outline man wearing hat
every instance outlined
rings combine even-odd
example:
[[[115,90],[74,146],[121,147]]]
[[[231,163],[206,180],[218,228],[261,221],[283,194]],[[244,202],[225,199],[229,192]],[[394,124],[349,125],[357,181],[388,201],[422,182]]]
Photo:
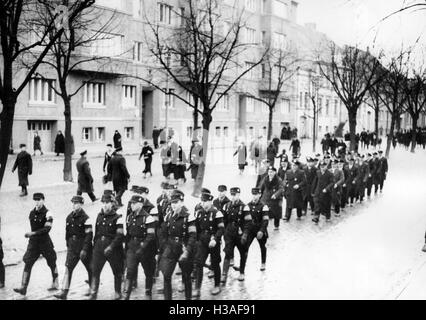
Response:
[[[315,159],[311,157],[307,157],[307,166],[304,171],[305,171],[306,183],[305,193],[304,204],[304,209],[305,213],[307,213],[308,205],[309,204],[311,212],[313,213],[314,211],[313,187],[313,186],[315,178],[316,180],[317,173],[317,169],[315,166]]]
[[[331,193],[334,186],[333,175],[327,168],[327,163],[323,160],[320,164],[320,170],[318,170],[316,179],[313,188],[314,192],[315,210],[315,216],[312,220],[313,222],[318,223],[321,215],[322,214],[326,216],[326,220],[329,221],[331,213]]]
[[[345,180],[344,174],[342,170],[340,169],[339,168],[339,160],[335,159],[337,160],[332,161],[332,167],[330,171],[333,175],[333,180],[334,184],[332,190],[332,197],[331,204],[334,209],[334,210],[337,215],[340,214],[342,186],[344,184]]]
[[[129,300],[132,289],[132,282],[137,276],[137,269],[140,262],[145,272],[145,293],[148,297],[152,297],[152,288],[156,265],[155,257],[157,250],[156,227],[157,222],[144,207],[147,199],[141,195],[147,193],[146,191],[139,195],[133,195],[130,201],[132,211],[126,221],[126,228],[127,232],[126,239],[127,248],[126,255],[126,261],[127,271],[125,287],[125,300]],[[149,212],[152,208],[150,206]]]
[[[275,231],[279,230],[280,219],[282,218],[282,209],[283,187],[283,183],[281,179],[277,175],[277,170],[273,167],[269,167],[267,176],[262,180],[260,188],[262,192],[262,196],[261,200],[269,207],[270,211],[269,210],[270,218],[274,220],[274,229]]]
[[[91,174],[90,166],[88,161],[86,158],[87,150],[80,153],[81,156],[79,160],[77,161],[76,166],[78,173],[78,184],[77,195],[81,195],[86,192],[94,203],[97,199],[93,192],[94,191],[93,186],[93,178]]]
[[[34,193],[33,198],[35,202],[35,208],[30,212],[29,217],[31,229],[31,232],[25,233],[25,237],[29,239],[27,249],[23,258],[24,265],[21,287],[19,288],[15,288],[14,291],[22,295],[26,295],[32,268],[34,264],[42,254],[46,260],[48,265],[51,270],[52,280],[52,284],[49,291],[58,289],[58,272],[56,264],[57,256],[51,239],[49,233],[52,227],[53,219],[52,213],[45,207],[44,203],[45,199],[44,194],[40,193]]]
[[[376,169],[376,165],[375,161],[373,161],[372,155],[371,153],[367,153],[366,156],[366,161],[364,161],[368,164],[369,168],[369,172],[367,181],[366,185],[367,193],[367,197],[370,198],[373,184],[373,175]]]
[[[143,147],[139,156],[139,161],[142,157],[144,158],[145,166],[144,170],[143,171],[143,178],[146,178],[146,174],[149,173],[152,178],[151,166],[152,160],[152,159],[154,152],[150,145],[149,145],[148,141],[145,141],[144,143],[144,147]]]
[[[100,282],[100,276],[105,263],[108,261],[114,275],[115,301],[121,299],[121,285],[124,268],[123,261],[124,257],[123,244],[124,235],[123,226],[123,219],[122,215],[117,213],[112,203],[113,199],[111,195],[103,195],[101,200],[103,204],[103,207],[97,217],[96,222],[92,263],[92,276],[90,300],[96,300]]]
[[[22,188],[20,196],[22,197],[28,195],[27,187],[29,184],[28,179],[28,175],[32,174],[33,165],[31,156],[26,150],[26,144],[20,144],[21,151],[17,154],[16,160],[12,169],[12,174],[18,168],[18,174],[19,186]]]
[[[195,180],[197,176],[199,167],[203,159],[202,160],[203,155],[202,148],[197,137],[194,137],[192,141],[192,145],[190,149],[190,162],[191,178]]]
[[[105,173],[110,160],[111,160],[113,153],[112,144],[107,144],[107,151],[106,151],[104,156],[103,171]]]
[[[387,158],[383,156],[383,151],[379,150],[378,152],[379,158],[379,170],[378,174],[379,180],[378,186],[380,187],[380,192],[382,192],[384,183],[385,179],[386,181],[386,177],[388,170],[388,163]],[[377,190],[377,187],[375,187],[375,190]]]
[[[167,237],[165,241],[165,246],[160,261],[160,268],[164,277],[164,296],[165,300],[172,300],[172,276],[177,263],[182,271],[182,277],[184,284],[186,300],[191,300],[192,294],[191,274],[193,267],[194,248],[196,244],[197,232],[196,234],[195,216],[190,214],[184,203],[184,194],[180,191],[176,189],[171,196],[170,212],[165,218],[165,233]]]
[[[213,196],[209,193],[202,193],[201,198],[201,206],[195,213],[195,222],[197,229],[198,238],[195,257],[194,261],[196,281],[193,297],[199,297],[203,276],[203,268],[208,257],[210,254],[211,268],[214,274],[214,287],[211,292],[214,296],[220,293],[220,264],[221,260],[220,251],[220,246],[224,228],[223,213],[213,206]]]
[[[353,206],[354,201],[357,195],[357,186],[358,172],[358,168],[355,164],[355,160],[352,156],[349,160],[348,169],[348,176],[345,182],[345,183],[347,187],[349,203],[349,206]]]
[[[240,255],[240,264],[239,268],[233,267],[241,272],[240,273],[238,281],[244,281],[245,275],[244,276],[248,250],[247,246],[249,231],[252,226],[252,220],[249,208],[240,200],[240,188],[236,187],[230,189],[231,201],[225,205],[224,214],[226,221],[224,236],[225,244],[224,253],[225,251],[225,257],[223,265],[223,269],[221,282],[226,283],[228,271],[230,265],[230,261],[234,256],[234,250],[236,246]]]
[[[292,162],[292,169],[286,172],[283,185],[284,185],[284,195],[286,199],[286,210],[285,221],[290,221],[292,210],[295,209],[297,210],[297,218],[299,221],[302,216],[302,210],[304,206],[304,193],[306,185],[306,179],[305,175],[303,171],[299,169],[300,163],[297,159]]]
[[[348,179],[349,175],[348,165],[344,159],[340,159],[338,165],[338,169],[342,171],[344,176],[344,181],[341,188],[340,209],[344,209],[345,208],[348,201],[348,195],[346,181]]]
[[[365,191],[369,175],[369,167],[368,163],[364,161],[365,156],[363,155],[359,155],[358,160],[358,168],[357,189],[357,197],[361,203],[363,201],[365,195]]]
[[[59,294],[53,295],[57,298],[62,300],[66,299],[69,291],[73,271],[80,260],[86,268],[88,275],[89,283],[91,283],[92,274],[90,266],[92,251],[92,242],[93,234],[92,223],[89,217],[82,208],[84,201],[83,196],[73,196],[71,200],[73,207],[73,211],[66,217],[66,235],[67,255],[65,265],[65,273],[63,281],[62,290]]]
[[[130,180],[130,175],[127,169],[126,165],[126,161],[122,154],[122,146],[116,149],[114,154],[110,161],[108,168],[108,173],[111,177],[113,185],[113,188],[116,194],[116,199],[119,206],[123,206],[121,198],[124,193],[128,188],[128,183]]]
[[[230,202],[229,198],[226,195],[227,190],[227,186],[223,185],[219,185],[218,188],[218,196],[217,198],[213,200],[213,206],[217,208],[219,211],[223,212],[225,205],[229,202]],[[225,223],[226,225],[226,221],[224,221]]]
[[[160,141],[161,146],[160,151],[160,156],[162,163],[162,168],[163,176],[167,179],[169,179],[169,176],[171,172],[170,164],[171,166],[171,153],[169,156],[169,148],[168,144],[164,141],[162,144]]]
[[[267,229],[268,224],[269,220],[269,207],[260,200],[261,196],[261,192],[260,188],[252,188],[252,200],[248,203],[246,207],[251,215],[252,219],[252,226],[249,231],[249,235],[247,244],[247,248],[249,248],[253,240],[256,238],[259,244],[261,253],[261,265],[260,270],[263,271],[265,270],[267,251],[266,244],[268,236]]]

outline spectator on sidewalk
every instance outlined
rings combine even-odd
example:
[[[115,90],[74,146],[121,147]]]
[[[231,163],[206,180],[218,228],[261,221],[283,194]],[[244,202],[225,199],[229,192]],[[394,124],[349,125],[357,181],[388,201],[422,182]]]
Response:
[[[121,135],[118,130],[115,130],[115,132],[113,136],[114,149],[117,149],[122,147],[122,140]]]
[[[267,149],[267,160],[269,160],[269,162],[270,166],[274,166],[274,162],[277,154],[278,152],[274,143],[271,141]]]
[[[39,135],[38,136],[38,131],[35,131],[34,135],[33,146],[34,153],[33,154],[35,157],[37,149],[39,152],[40,150],[40,154],[43,155],[43,153],[41,149],[41,139]]]
[[[142,157],[144,158],[145,166],[143,173],[143,177],[146,178],[146,174],[149,173],[152,178],[151,166],[152,160],[152,158],[154,153],[153,149],[149,145],[148,141],[145,141],[144,143],[144,147],[143,147],[141,152],[139,156],[139,161]]]
[[[265,159],[264,159],[259,166],[257,173],[256,189],[257,188],[259,188],[262,181],[267,174],[268,169],[270,165],[269,162],[269,160]]]
[[[175,172],[174,174],[175,178],[178,182],[178,184],[182,184],[186,182],[185,172],[186,170],[186,165],[188,162],[186,155],[181,146],[179,146],[178,149],[178,156],[175,168]]]
[[[199,142],[198,138],[193,138],[192,145],[190,149],[190,162],[191,178],[195,180],[197,176],[198,172],[199,166],[201,163],[203,155],[203,151],[202,147]]]
[[[130,175],[127,169],[126,165],[126,161],[122,154],[122,148],[120,147],[116,149],[112,158],[110,161],[108,168],[108,173],[111,177],[113,185],[113,188],[116,194],[115,198],[119,206],[123,206],[121,199],[124,193],[128,188],[128,184],[130,180]]]
[[[103,171],[105,173],[107,169],[109,163],[113,155],[112,144],[107,144],[107,151],[106,151],[104,156]]]
[[[5,284],[5,268],[3,262],[4,255],[3,251],[1,235],[1,216],[0,218],[0,289],[4,288]]]
[[[57,157],[58,156],[60,155],[58,154],[65,153],[65,140],[64,136],[61,131],[58,131],[57,135],[54,142],[55,146],[54,153],[55,151]]]
[[[289,151],[292,150],[292,155],[293,159],[299,156],[301,151],[300,142],[297,138],[297,136],[293,136],[292,142],[289,148]]]
[[[158,149],[159,145],[159,143],[158,142],[161,130],[162,129],[157,129],[157,128],[155,125],[154,128],[152,132],[153,142],[155,150],[156,149]]]
[[[29,184],[28,179],[28,175],[31,175],[33,166],[31,155],[26,151],[26,145],[24,144],[20,144],[20,147],[21,151],[17,156],[15,163],[12,169],[12,174],[17,168],[18,170],[18,174],[19,186],[21,186],[22,190],[21,194],[19,195],[22,197],[28,195],[27,187]]]
[[[87,150],[80,153],[81,157],[77,162],[76,166],[78,173],[78,184],[77,195],[81,196],[83,193],[87,193],[92,201],[94,203],[97,199],[93,192],[94,191],[93,186],[93,178],[91,174],[90,166],[88,161],[86,158]]]
[[[242,140],[240,144],[240,145],[234,153],[233,156],[238,155],[238,168],[240,172],[240,176],[244,171],[245,167],[247,164],[247,147],[246,147],[244,142]]]

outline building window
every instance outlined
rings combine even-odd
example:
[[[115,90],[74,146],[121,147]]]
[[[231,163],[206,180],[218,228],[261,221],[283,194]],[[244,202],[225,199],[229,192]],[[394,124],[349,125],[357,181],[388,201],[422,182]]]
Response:
[[[183,7],[179,8],[179,17],[178,22],[179,20],[179,26],[184,27],[185,25],[185,9],[186,8]]]
[[[105,140],[105,127],[97,127],[95,132],[96,136],[95,134],[95,140],[98,142],[104,142]]]
[[[223,133],[224,137],[229,137],[229,132],[228,127],[224,127],[223,129]]]
[[[250,11],[255,11],[256,9],[256,0],[245,0],[245,9],[249,10]]]
[[[221,127],[216,127],[215,130],[215,135],[216,137],[220,137],[221,135]]]
[[[261,9],[261,13],[263,14],[266,13],[266,0],[260,0]]]
[[[281,112],[282,114],[289,113],[290,113],[290,100],[286,99],[282,99],[281,102]]]
[[[309,102],[307,101],[309,101],[308,97],[308,93],[306,91],[305,93],[304,104],[304,108],[307,109],[308,109]]]
[[[229,111],[229,96],[230,95],[227,94],[223,95],[217,106],[217,109],[220,111]],[[218,100],[221,94],[222,96],[222,93],[217,93],[217,98]]]
[[[326,108],[325,112],[326,116],[329,116],[329,101],[327,98],[326,103]]]
[[[167,24],[171,24],[171,19],[172,7],[169,5],[162,3],[158,3],[158,10],[159,18],[158,16],[159,22]]]
[[[53,87],[54,89],[56,85],[56,81],[51,79],[34,78],[30,80],[29,87],[29,102],[42,102],[47,103],[45,102],[56,103],[56,97]]]
[[[134,128],[132,127],[125,127],[124,130],[124,134],[125,140],[134,140]]]
[[[166,108],[166,103],[168,98],[169,105],[169,109],[174,109],[175,107],[175,99],[174,95],[175,89],[169,89],[168,94],[166,94],[167,90],[165,87],[162,92],[162,107],[165,108]]]
[[[246,62],[245,64],[246,70],[250,70],[246,73],[246,77],[249,79],[254,79],[255,77],[255,63],[250,62]]]
[[[266,66],[265,64],[261,64],[261,75],[262,79],[265,79],[266,77]]]
[[[86,104],[101,105],[101,106],[105,105],[105,84],[103,83],[91,82],[87,82],[84,86],[83,95],[84,93],[84,103]]]
[[[142,42],[134,42],[133,53],[133,60],[139,62],[143,61],[142,60]]]
[[[266,31],[262,31],[261,34],[261,41],[262,45],[266,45]]]
[[[130,85],[122,85],[122,98],[123,108],[132,108],[136,107],[137,103],[136,102],[136,86]]]
[[[256,43],[256,30],[251,28],[246,27],[245,30],[245,39],[246,43],[252,44]]]
[[[83,129],[82,127],[82,142],[87,143],[91,142],[93,139],[93,135],[92,128],[88,127],[84,127]]]
[[[246,103],[247,103],[246,109],[248,109],[245,111],[252,113],[254,112],[255,100],[254,98],[249,97],[245,98],[247,99]]]
[[[193,128],[192,126],[188,126],[186,131],[186,135],[188,138],[192,138],[193,132]]]
[[[143,12],[142,13],[143,5],[143,0],[133,0],[134,7],[133,8],[133,16],[137,18],[142,18]]]

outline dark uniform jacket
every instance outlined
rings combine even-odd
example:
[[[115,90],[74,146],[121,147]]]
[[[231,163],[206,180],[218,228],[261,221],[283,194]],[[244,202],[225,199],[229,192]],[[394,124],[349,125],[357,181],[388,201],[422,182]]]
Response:
[[[211,208],[207,210],[200,208],[195,212],[195,224],[196,224],[198,240],[208,243],[213,236],[217,244],[220,242],[224,231],[223,226],[224,215],[216,207],[212,206]]]
[[[366,184],[369,176],[369,166],[367,162],[363,162],[361,166],[360,164],[358,167],[358,174],[357,183],[359,188],[361,188],[365,187]]]
[[[314,185],[314,192],[315,196],[321,198],[325,196],[330,196],[331,194],[332,189],[334,185],[334,177],[332,173],[328,170],[327,170],[323,173],[319,170],[318,170]],[[324,188],[326,191],[326,193],[323,192]]]
[[[261,201],[257,201],[257,202],[252,201],[247,204],[246,208],[247,210],[248,208],[252,218],[252,227],[250,231],[253,235],[255,237],[258,231],[262,231],[264,235],[264,237],[268,238],[267,229],[267,228],[269,220],[269,207],[266,205]]]
[[[36,233],[34,236],[30,237],[30,242],[33,241],[42,240],[40,241],[46,240],[51,241],[49,234],[51,227],[46,227],[46,222],[53,223],[53,218],[51,214],[47,208],[44,206],[38,210],[35,208],[30,212],[29,217],[31,227],[31,231]]]
[[[12,169],[12,173],[13,172],[18,168],[18,172],[19,186],[25,186],[29,185],[28,180],[28,175],[31,175],[33,166],[32,161],[31,155],[25,151],[21,151],[17,156],[16,160]]]
[[[82,157],[77,161],[76,165],[78,173],[78,191],[85,192],[89,192],[87,193],[93,192],[93,177],[92,177],[90,168],[89,163],[86,158]]]
[[[388,170],[388,162],[386,157],[383,157],[379,159],[380,167],[379,167],[380,169],[379,176],[381,180],[385,180]]]
[[[261,200],[263,202],[268,206],[270,210],[270,214],[275,218],[282,218],[282,205],[283,191],[284,193],[283,186],[283,182],[276,174],[272,180],[270,180],[268,175],[263,179],[260,187],[262,191],[262,195]],[[272,196],[275,196],[275,199],[272,199]]]
[[[129,242],[133,241],[141,243],[141,250],[144,250],[149,247],[155,250],[157,245],[155,233],[147,233],[148,228],[153,228],[155,231],[157,222],[153,216],[148,212],[142,208],[140,211],[135,212],[131,212],[128,216],[126,220],[126,244],[129,244]]]
[[[240,235],[247,234],[251,228],[252,220],[249,210],[241,200],[239,200],[234,203],[231,201],[225,205],[224,212],[225,222],[225,226],[226,232],[236,233],[236,232]]]
[[[80,250],[89,251],[92,247],[92,243],[93,231],[85,232],[92,229],[92,225],[89,217],[83,209],[79,209],[81,210],[71,212],[66,219],[66,230],[65,237],[68,249],[73,250],[82,251]],[[78,244],[78,248],[76,248],[76,244]]]
[[[219,198],[214,199],[213,204],[213,206],[217,208],[219,210],[223,212],[225,205],[229,202],[230,202],[229,198],[225,196],[221,201]]]
[[[182,251],[182,246],[185,246],[185,248],[190,254],[194,253],[197,235],[195,227],[193,233],[190,228],[195,226],[195,217],[191,215],[186,207],[182,207],[179,213],[177,214],[170,209],[169,214],[165,218],[166,227],[165,229],[166,233],[165,235],[168,243],[175,243],[181,246],[173,246],[170,251],[174,252],[174,256],[178,259]]]
[[[345,182],[345,178],[343,170],[337,169],[335,169],[333,173],[333,183],[334,183],[332,191],[332,203],[335,204],[340,204],[341,194],[342,190],[342,186]]]
[[[305,175],[303,171],[299,169],[295,170],[297,171],[290,170],[286,173],[284,181],[284,195],[286,199],[287,203],[287,208],[302,208],[304,204],[304,190],[306,186],[306,179]],[[295,184],[299,186],[299,189],[294,189]]]
[[[122,248],[123,241],[124,235],[120,233],[116,233],[118,229],[123,229],[122,215],[117,213],[114,208],[108,213],[101,209],[101,212],[97,215],[96,226],[94,242],[95,243],[103,237],[107,238],[107,239],[111,240],[111,245],[113,249],[117,249]]]
[[[128,182],[130,175],[127,169],[126,165],[126,161],[124,157],[120,154],[115,154],[111,159],[108,166],[108,172],[111,177],[112,183],[113,181],[114,190],[127,190],[128,186]]]
[[[358,168],[356,165],[353,165],[352,168],[348,165],[348,176],[345,182],[345,183],[347,187],[349,196],[355,196],[355,193],[357,188]]]
[[[307,167],[305,170],[306,182],[305,194],[306,196],[310,196],[314,193],[313,186],[314,183],[317,175],[317,171],[318,169],[314,166],[311,168]]]

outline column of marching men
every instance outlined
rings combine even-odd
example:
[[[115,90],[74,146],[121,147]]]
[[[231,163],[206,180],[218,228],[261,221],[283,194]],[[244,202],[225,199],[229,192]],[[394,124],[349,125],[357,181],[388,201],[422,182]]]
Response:
[[[106,262],[110,264],[114,277],[115,299],[129,299],[132,291],[137,286],[138,266],[142,265],[145,277],[145,294],[148,299],[152,297],[153,287],[161,272],[163,276],[163,287],[160,291],[168,301],[172,298],[172,278],[177,275],[181,281],[178,291],[185,291],[185,299],[200,298],[204,269],[208,269],[208,277],[213,279],[214,284],[210,291],[212,295],[218,295],[226,284],[230,267],[239,272],[238,281],[245,281],[245,270],[249,249],[255,238],[259,244],[261,256],[260,272],[266,270],[268,226],[271,219],[275,231],[279,229],[281,219],[289,222],[294,208],[299,220],[310,210],[316,224],[322,215],[330,222],[332,208],[336,216],[341,215],[341,209],[363,201],[366,195],[369,199],[372,193],[382,192],[388,169],[387,160],[380,151],[370,154],[346,153],[337,157],[327,153],[306,158],[306,164],[296,157],[289,164],[288,157],[283,157],[278,169],[269,166],[257,187],[251,189],[251,202],[245,203],[240,199],[241,191],[239,187],[229,188],[229,197],[227,185],[219,185],[217,189],[218,195],[215,199],[210,190],[202,188],[200,201],[192,210],[185,205],[185,194],[177,189],[177,185],[166,182],[161,183],[162,193],[153,204],[149,199],[149,188],[141,186],[131,186],[132,196],[126,208],[121,203],[122,193],[105,189],[101,199],[102,207],[95,220],[91,220],[83,208],[84,200],[80,194],[72,197],[72,212],[66,217],[66,238],[67,252],[64,275],[61,290],[53,296],[59,299],[67,299],[74,269],[80,260],[86,268],[89,286],[87,296],[93,300],[97,298],[101,273]],[[13,291],[26,295],[33,265],[42,254],[51,270],[52,282],[49,290],[59,290],[58,270],[56,263],[56,253],[49,234],[55,217],[45,204],[45,196],[41,193],[34,193],[35,208],[29,214],[31,231],[24,235],[29,239],[27,250],[23,258],[24,266],[21,286]],[[234,255],[235,247],[239,253],[239,266],[234,266]],[[286,205],[283,219],[283,198]]]

